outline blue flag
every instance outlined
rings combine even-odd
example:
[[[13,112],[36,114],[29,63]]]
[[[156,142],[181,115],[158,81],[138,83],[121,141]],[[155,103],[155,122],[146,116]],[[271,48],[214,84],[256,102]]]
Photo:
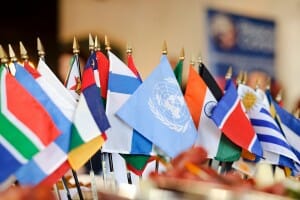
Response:
[[[159,64],[153,72],[123,105],[116,113],[120,118],[137,131],[164,151],[169,156],[174,157],[183,151],[191,147],[195,142],[197,131],[194,124],[186,104],[182,93],[174,74],[167,57],[163,55]]]

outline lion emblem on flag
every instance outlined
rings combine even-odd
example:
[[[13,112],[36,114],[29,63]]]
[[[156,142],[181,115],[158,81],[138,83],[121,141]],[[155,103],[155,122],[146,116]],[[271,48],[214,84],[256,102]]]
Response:
[[[182,132],[182,133],[186,131],[188,127],[190,118],[189,113],[177,82],[176,79],[170,77],[163,80],[155,84],[148,102],[149,108],[156,118],[171,129],[177,132]]]

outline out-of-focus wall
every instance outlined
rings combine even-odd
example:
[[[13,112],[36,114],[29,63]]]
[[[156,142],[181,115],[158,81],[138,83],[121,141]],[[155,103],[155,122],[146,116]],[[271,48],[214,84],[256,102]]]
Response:
[[[162,44],[165,39],[168,45],[168,53],[169,59],[174,60],[178,58],[181,48],[184,47],[186,54],[186,65],[192,57],[197,57],[201,52],[204,62],[206,62],[207,54],[206,49],[207,43],[205,33],[205,12],[208,7],[221,9],[227,11],[248,16],[271,19],[275,20],[276,24],[276,69],[277,79],[282,85],[284,89],[284,94],[285,106],[289,111],[293,108],[295,103],[300,99],[300,89],[298,86],[300,83],[300,12],[300,0],[244,0],[242,1],[230,0],[124,0],[60,0],[59,7],[60,18],[59,27],[59,37],[60,41],[71,40],[75,34],[78,39],[83,38],[87,38],[89,33],[98,34],[101,38],[105,33],[113,43],[118,44],[120,48],[126,49],[126,44],[130,43],[134,51],[133,53],[136,64],[144,79],[148,76],[152,70],[159,62]]]

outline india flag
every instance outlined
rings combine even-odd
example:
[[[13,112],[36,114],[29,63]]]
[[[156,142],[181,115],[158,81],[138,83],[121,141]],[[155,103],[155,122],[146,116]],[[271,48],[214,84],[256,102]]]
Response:
[[[218,128],[210,117],[212,108],[217,104],[217,101],[203,80],[193,68],[194,67],[190,67],[189,74],[185,91],[184,97],[194,122],[198,130],[197,141],[196,139],[195,145],[204,147],[208,153],[208,158],[217,158],[223,161],[233,161],[239,159],[239,154],[238,154],[230,148],[226,147],[230,144],[228,144],[221,142],[222,134],[221,130]]]

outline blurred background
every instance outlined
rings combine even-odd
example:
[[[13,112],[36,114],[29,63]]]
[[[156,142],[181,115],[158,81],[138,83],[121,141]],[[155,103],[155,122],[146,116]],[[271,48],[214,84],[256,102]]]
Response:
[[[113,50],[117,52],[120,57],[124,58],[127,43],[132,46],[135,63],[144,80],[159,62],[162,44],[165,39],[168,46],[168,56],[173,67],[177,61],[182,47],[184,47],[186,54],[186,67],[191,59],[196,59],[200,54],[203,61],[211,71],[218,73],[214,67],[218,67],[216,52],[221,52],[213,48],[211,38],[213,33],[211,32],[212,22],[209,17],[209,9],[231,16],[235,20],[243,20],[271,26],[267,39],[271,46],[267,54],[269,66],[252,68],[255,79],[260,76],[262,77],[271,76],[275,83],[276,90],[283,89],[285,108],[290,111],[297,105],[300,98],[299,80],[300,70],[300,0],[246,0],[242,1],[228,0],[166,0],[162,1],[156,0],[131,0],[127,1],[119,0],[51,0],[45,1],[29,0],[25,1],[9,0],[0,13],[1,17],[0,44],[7,50],[7,44],[11,43],[18,54],[19,50],[19,40],[23,42],[27,49],[32,62],[37,63],[36,37],[40,37],[45,48],[46,54],[46,61],[63,81],[66,71],[69,57],[63,55],[72,53],[72,42],[74,35],[78,39],[83,63],[88,54],[88,34],[98,35],[103,43],[104,35],[108,36]],[[241,51],[235,47],[230,50],[222,51],[223,55],[239,55]],[[247,71],[247,63],[240,66],[233,66],[236,74],[240,68]],[[224,27],[227,22],[224,22],[213,26]],[[249,33],[257,31],[250,26]],[[246,52],[252,56],[258,52]],[[230,43],[224,43],[227,47],[231,48]],[[242,31],[241,27],[237,27],[237,31]],[[228,63],[235,65],[235,62],[231,61]],[[227,41],[233,39],[228,36]],[[237,42],[241,38],[237,37]]]

